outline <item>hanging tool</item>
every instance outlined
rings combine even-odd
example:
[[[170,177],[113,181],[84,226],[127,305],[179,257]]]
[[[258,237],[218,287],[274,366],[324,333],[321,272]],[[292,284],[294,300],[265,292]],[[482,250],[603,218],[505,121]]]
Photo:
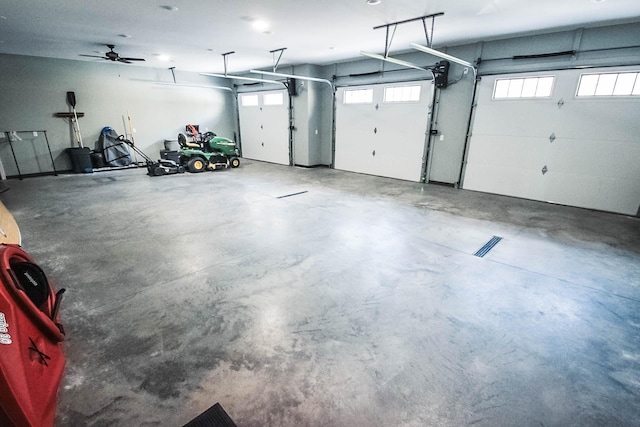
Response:
[[[67,91],[67,102],[72,106],[74,117],[72,121],[74,128],[74,133],[76,137],[77,142],[80,148],[84,148],[80,131],[77,114],[75,106],[76,106],[76,99],[74,91]]]

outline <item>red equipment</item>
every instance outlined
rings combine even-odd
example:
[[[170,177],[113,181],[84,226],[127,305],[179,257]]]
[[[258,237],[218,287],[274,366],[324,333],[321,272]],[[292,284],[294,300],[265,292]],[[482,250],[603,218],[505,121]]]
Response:
[[[16,244],[0,244],[0,340],[0,426],[53,426],[56,412],[58,390],[62,377],[65,364],[65,358],[62,348],[64,333],[62,326],[58,321],[58,312],[64,288],[56,293],[47,278],[31,257]]]

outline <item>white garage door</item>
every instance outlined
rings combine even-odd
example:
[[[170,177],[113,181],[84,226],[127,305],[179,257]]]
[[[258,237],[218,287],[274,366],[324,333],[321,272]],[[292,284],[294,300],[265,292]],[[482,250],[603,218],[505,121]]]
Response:
[[[260,92],[242,93],[238,95],[242,156],[246,158],[281,164],[290,165],[289,114],[289,98],[286,90]]]
[[[462,188],[632,215],[638,214],[640,202],[640,119],[640,76],[637,69],[623,68],[615,71],[610,69],[568,70],[522,75],[507,75],[483,77],[478,88],[477,105]]]
[[[335,169],[420,182],[424,163],[423,159],[433,91],[433,86],[429,80],[409,83],[338,88],[336,95],[336,122]]]

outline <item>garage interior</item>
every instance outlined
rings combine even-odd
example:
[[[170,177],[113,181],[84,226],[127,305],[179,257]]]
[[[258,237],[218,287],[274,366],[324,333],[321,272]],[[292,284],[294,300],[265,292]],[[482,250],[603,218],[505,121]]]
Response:
[[[80,4],[67,0],[52,5],[29,1],[0,6],[0,156],[2,175],[0,198],[20,226],[23,249],[33,256],[56,286],[67,288],[60,315],[65,327],[66,366],[58,400],[56,426],[183,426],[218,402],[238,426],[554,426],[640,425],[640,130],[640,4],[633,1],[502,2],[332,1],[295,7],[292,2],[209,2]],[[74,126],[80,126],[84,146],[93,149],[103,127],[111,126],[155,159],[189,124],[236,141],[242,153],[240,168],[150,177],[144,167],[101,168],[74,173],[69,149],[79,147]],[[69,120],[68,91],[76,93],[79,119]],[[122,58],[145,59],[115,62],[105,58],[110,43]]]

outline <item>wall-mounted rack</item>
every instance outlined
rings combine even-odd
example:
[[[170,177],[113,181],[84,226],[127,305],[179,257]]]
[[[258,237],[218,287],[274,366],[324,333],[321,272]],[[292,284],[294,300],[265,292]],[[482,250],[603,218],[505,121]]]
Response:
[[[58,176],[51,150],[46,131],[44,130],[20,130],[18,131],[4,131],[5,140],[0,142],[8,142],[11,149],[12,154],[16,167],[18,173],[19,179],[23,179],[13,144],[15,142],[26,140],[18,135],[20,133],[27,133],[33,135],[35,139],[28,139],[33,142],[40,132],[44,135],[45,141],[53,169],[54,175]],[[2,180],[6,180],[6,174],[3,166],[0,160],[0,177]]]

